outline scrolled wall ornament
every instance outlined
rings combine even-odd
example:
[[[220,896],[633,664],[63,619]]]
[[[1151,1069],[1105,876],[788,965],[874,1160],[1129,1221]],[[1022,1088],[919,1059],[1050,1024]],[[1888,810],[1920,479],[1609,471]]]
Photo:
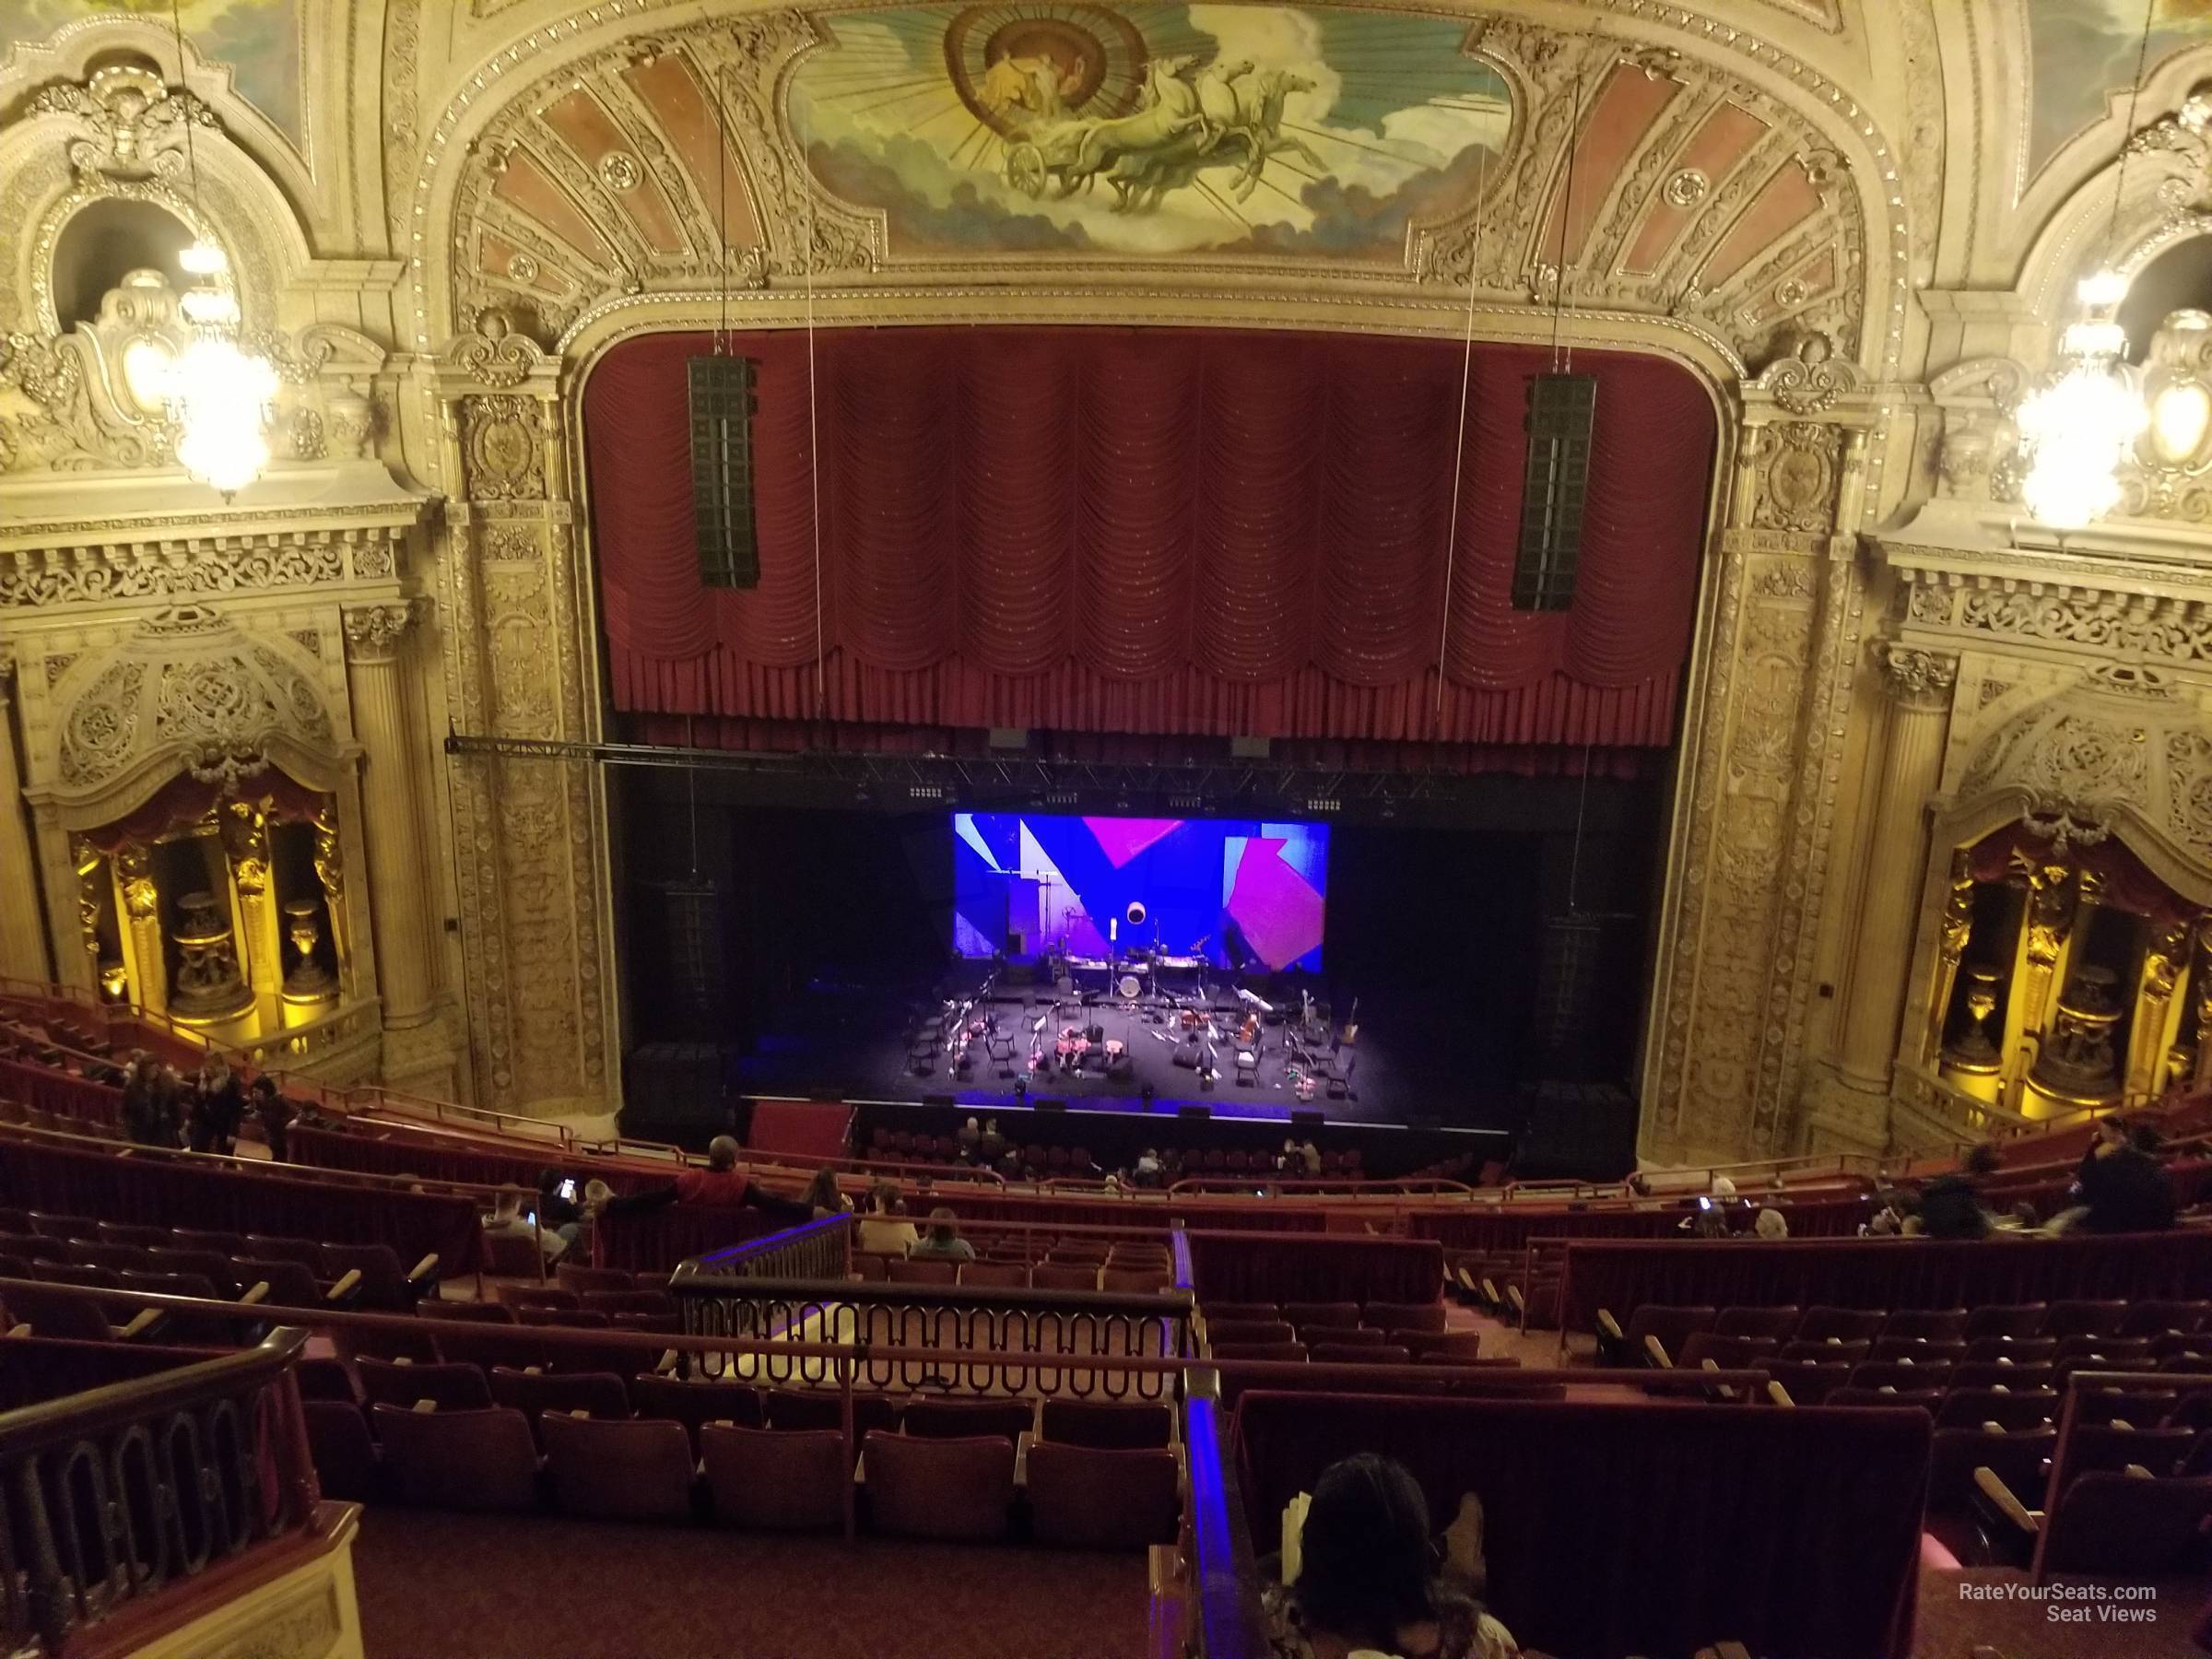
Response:
[[[498,307],[488,307],[478,314],[474,331],[453,341],[444,355],[448,361],[485,387],[502,390],[519,385],[548,359],[543,350],[530,338],[515,331],[507,312]]]
[[[1850,364],[1836,359],[1833,340],[1823,332],[1808,329],[1798,332],[1787,349],[1763,370],[1753,384],[1793,415],[1807,416],[1830,410],[1859,383],[1857,372]]]
[[[138,64],[116,64],[95,72],[84,85],[62,84],[42,88],[29,103],[26,115],[59,115],[71,119],[85,131],[66,146],[70,164],[77,175],[128,181],[173,176],[185,169],[185,124],[220,131],[212,109],[191,93],[169,88],[158,73]]]
[[[398,650],[417,618],[418,606],[412,600],[396,603],[348,607],[341,614],[350,659],[356,661],[388,661]]]
[[[1938,708],[1947,705],[1957,680],[1959,661],[1954,654],[1887,641],[1879,649],[1879,657],[1889,694],[1906,707]]]

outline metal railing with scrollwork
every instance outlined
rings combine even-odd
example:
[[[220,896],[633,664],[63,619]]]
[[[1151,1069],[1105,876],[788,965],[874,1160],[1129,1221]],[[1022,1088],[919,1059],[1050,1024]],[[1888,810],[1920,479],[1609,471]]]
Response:
[[[710,1352],[694,1357],[708,1376],[735,1372],[754,1382],[804,1387],[830,1380],[823,1364],[799,1349],[824,1343],[855,1345],[854,1385],[871,1388],[1148,1400],[1174,1398],[1174,1372],[1100,1369],[1092,1361],[1178,1358],[1189,1352],[1190,1295],[1182,1289],[1157,1295],[756,1277],[710,1271],[702,1261],[679,1266],[670,1284],[689,1336],[770,1339],[770,1346],[737,1360]],[[895,1358],[875,1350],[902,1349]]]
[[[830,1281],[842,1280],[849,1267],[853,1216],[843,1213],[807,1222],[696,1259],[695,1272],[724,1277]]]
[[[284,1328],[253,1348],[0,1412],[0,1650],[63,1652],[76,1633],[126,1614],[153,1613],[153,1599],[289,1535],[307,1535],[317,1524],[318,1494],[302,1429],[292,1368],[308,1337],[305,1330]]]

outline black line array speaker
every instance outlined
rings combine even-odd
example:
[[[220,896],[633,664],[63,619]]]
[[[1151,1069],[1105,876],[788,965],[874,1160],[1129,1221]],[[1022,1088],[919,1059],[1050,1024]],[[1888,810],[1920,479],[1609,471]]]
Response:
[[[704,1037],[714,1033],[730,1003],[722,894],[712,880],[679,880],[667,881],[663,888],[671,1009],[686,1035]]]
[[[1306,1130],[1320,1129],[1326,1119],[1324,1112],[1312,1109],[1299,1109],[1292,1112],[1290,1121],[1294,1127]]]
[[[1210,1108],[1205,1104],[1186,1103],[1179,1106],[1177,1114],[1179,1119],[1201,1121],[1210,1119]]]

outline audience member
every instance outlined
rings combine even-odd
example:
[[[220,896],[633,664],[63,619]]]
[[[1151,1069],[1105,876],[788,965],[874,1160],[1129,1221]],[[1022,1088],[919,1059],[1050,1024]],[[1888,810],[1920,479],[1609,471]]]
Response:
[[[735,1138],[722,1135],[710,1141],[706,1169],[686,1169],[668,1185],[607,1200],[604,1212],[617,1215],[654,1209],[674,1203],[727,1208],[754,1207],[789,1225],[812,1219],[811,1206],[770,1192],[756,1184],[739,1161],[741,1148]]]
[[[535,1242],[547,1264],[558,1261],[569,1248],[570,1239],[549,1227],[535,1224],[523,1211],[521,1194],[513,1192],[502,1192],[497,1199],[491,1215],[484,1218],[483,1230],[487,1238],[510,1237]]]
[[[1298,1577],[1273,1611],[1280,1622],[1277,1647],[1300,1659],[1350,1659],[1354,1653],[1406,1655],[1407,1659],[1509,1659],[1519,1651],[1512,1636],[1467,1591],[1465,1575],[1441,1568],[1426,1499],[1412,1475],[1397,1462],[1364,1453],[1334,1463],[1317,1480],[1300,1535]]]
[[[1140,1155],[1132,1171],[1134,1183],[1139,1186],[1150,1188],[1163,1184],[1163,1168],[1158,1150],[1147,1147]]]
[[[801,1200],[810,1207],[814,1218],[818,1219],[840,1214],[849,1213],[853,1206],[840,1190],[836,1172],[832,1168],[826,1166],[817,1171]]]
[[[972,1245],[959,1236],[955,1213],[948,1208],[941,1206],[930,1211],[928,1233],[907,1250],[910,1258],[969,1262],[976,1259]]]
[[[2100,1126],[2103,1133],[2084,1161],[2080,1182],[2082,1206],[2074,1223],[2082,1230],[2098,1233],[2122,1233],[2168,1230],[2174,1226],[2175,1207],[2171,1178],[2153,1153],[2140,1144],[2132,1127],[2109,1115]]]
[[[190,1096],[187,1119],[189,1150],[232,1154],[245,1111],[244,1091],[235,1073],[221,1056],[210,1053],[204,1064]]]
[[[298,1116],[297,1111],[281,1091],[273,1077],[264,1074],[256,1077],[249,1087],[250,1107],[260,1125],[272,1159],[277,1161],[288,1161],[288,1128]]]
[[[1007,1141],[1000,1132],[995,1117],[985,1119],[978,1142],[977,1150],[979,1160],[987,1166],[995,1165],[1007,1149]]]
[[[573,1246],[581,1234],[584,1212],[582,1206],[568,1194],[575,1190],[572,1182],[558,1170],[549,1168],[541,1171],[537,1183],[536,1215],[541,1228],[550,1230],[561,1239],[565,1247]]]
[[[1983,1239],[1994,1230],[1994,1220],[1981,1201],[1980,1182],[1996,1172],[2002,1161],[1995,1147],[1984,1142],[1970,1149],[1957,1171],[1934,1178],[1921,1189],[1917,1208],[1924,1236],[1943,1240]]]
[[[882,1254],[905,1254],[919,1241],[915,1225],[902,1215],[897,1184],[880,1180],[871,1187],[868,1196],[869,1211],[857,1224],[857,1249]]]
[[[1780,1209],[1771,1206],[1759,1207],[1754,1224],[1754,1233],[1759,1240],[1765,1241],[1785,1241],[1790,1237],[1787,1218]]]
[[[1309,1138],[1299,1148],[1300,1156],[1302,1162],[1304,1175],[1311,1179],[1318,1179],[1323,1171],[1323,1159],[1321,1152],[1314,1141]]]
[[[131,1063],[120,1104],[125,1134],[135,1143],[142,1146],[173,1147],[178,1144],[173,1073],[140,1050]]]
[[[975,1162],[979,1155],[982,1136],[978,1119],[971,1115],[956,1132],[954,1137],[958,1155],[963,1162]]]

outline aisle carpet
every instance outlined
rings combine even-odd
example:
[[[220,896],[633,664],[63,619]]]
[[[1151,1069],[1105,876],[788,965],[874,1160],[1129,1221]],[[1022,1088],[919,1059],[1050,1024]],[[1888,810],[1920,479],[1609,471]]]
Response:
[[[1145,1653],[1147,1582],[1143,1555],[1059,1552],[1024,1547],[938,1545],[867,1537],[850,1547],[836,1538],[794,1538],[698,1528],[592,1523],[553,1518],[473,1516],[383,1507],[367,1512],[354,1559],[366,1650],[371,1659],[1124,1659]]]

